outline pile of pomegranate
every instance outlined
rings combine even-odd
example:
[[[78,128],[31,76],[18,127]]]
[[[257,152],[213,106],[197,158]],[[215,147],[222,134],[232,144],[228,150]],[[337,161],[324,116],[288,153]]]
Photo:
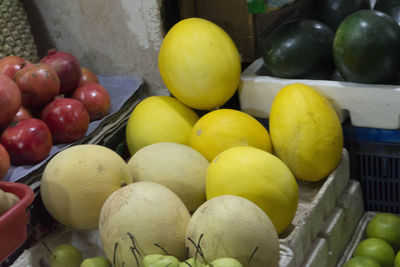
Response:
[[[23,58],[16,56],[8,56],[0,59],[0,131],[1,135],[0,142],[0,180],[5,177],[11,165],[34,165],[45,159],[49,154],[53,145],[58,144],[71,143],[84,137],[91,121],[99,120],[108,114],[111,100],[106,88],[99,84],[97,76],[90,70],[81,66],[78,60],[73,54],[63,51],[52,50],[36,64],[29,62]]]

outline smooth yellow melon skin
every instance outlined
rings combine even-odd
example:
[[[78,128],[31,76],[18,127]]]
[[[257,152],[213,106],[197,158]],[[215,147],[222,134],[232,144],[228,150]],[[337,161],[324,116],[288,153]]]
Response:
[[[293,175],[287,166],[277,157],[263,150],[257,148],[246,146],[239,146],[228,149],[221,153],[211,162],[207,171],[206,186],[206,193],[207,199],[226,194],[241,196],[255,203],[268,215],[275,227],[278,233],[282,233],[290,224],[294,217],[297,209],[298,199],[298,185]]]
[[[261,123],[251,116],[241,111],[230,109],[219,109],[206,114],[197,121],[193,127],[190,136],[189,145],[198,151],[210,161],[211,161],[221,152],[229,148],[237,146],[253,146],[264,150],[268,152],[272,152],[272,146],[269,134],[265,127]]]
[[[126,163],[117,153],[106,147],[98,145],[85,144],[73,146],[62,151],[52,158],[46,166],[42,175],[40,191],[44,205],[50,214],[60,223],[73,228],[85,230],[90,229],[94,229],[98,227],[99,215],[103,204],[109,195],[124,185],[132,182],[131,176]]]
[[[189,238],[197,244],[201,237],[201,249],[206,259],[210,262],[220,258],[230,257],[240,261],[243,266],[252,267],[266,266],[277,267],[279,262],[279,243],[277,231],[268,216],[256,205],[252,202],[242,197],[231,195],[223,195],[211,199],[207,201],[196,210],[189,222],[186,233],[186,244],[189,249],[189,257],[195,257],[196,253],[196,247],[189,240]],[[249,260],[254,251],[258,247],[249,265]]]
[[[228,34],[221,28],[217,25],[205,19],[197,18],[189,18],[180,21],[172,27],[166,35],[161,46],[158,59],[158,64],[161,77],[172,95],[190,107],[203,110],[209,110],[222,106],[231,98],[238,87],[241,73],[241,65],[240,56],[236,46]]]
[[[134,181],[146,181],[155,182],[164,185],[178,195],[190,212],[195,211],[206,200],[205,189],[206,174],[209,163],[199,152],[188,146],[176,143],[166,142],[160,142],[142,148],[133,155],[127,163]]]
[[[186,230],[190,218],[190,214],[183,203],[176,194],[164,186],[160,184],[152,182],[135,182],[120,189],[113,193],[106,201],[101,211],[99,225],[99,231],[102,245],[109,260],[114,263],[114,252],[115,256],[116,267],[139,267],[136,262],[132,252],[131,247],[136,247],[142,256],[153,254],[160,254],[165,255],[165,253],[160,247],[164,249],[171,255],[176,257],[181,260],[184,260],[186,255],[185,238]],[[141,264],[141,258],[136,250],[135,252]],[[134,240],[135,244],[132,243],[131,236]],[[118,243],[116,251],[114,245]]]
[[[270,113],[270,131],[273,147],[276,154],[291,170],[294,174],[296,178],[307,181],[318,181],[326,177],[338,164],[341,158],[343,146],[343,136],[341,124],[335,111],[326,98],[317,91],[308,85],[297,83],[285,87],[280,90],[273,101]]]
[[[184,144],[188,144],[190,132],[194,124],[198,119],[198,115],[191,109],[175,98],[168,96],[152,96],[143,100],[135,107],[128,120],[126,128],[126,141],[131,156],[144,146],[160,142],[174,142]]]

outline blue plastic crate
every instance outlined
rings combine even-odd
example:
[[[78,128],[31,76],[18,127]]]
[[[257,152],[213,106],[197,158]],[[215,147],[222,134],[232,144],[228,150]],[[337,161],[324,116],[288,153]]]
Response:
[[[350,173],[351,177],[360,181],[362,188],[366,210],[373,211],[400,213],[400,130],[392,130],[357,127],[347,124],[343,124],[344,140],[344,145],[349,152],[350,160]]]

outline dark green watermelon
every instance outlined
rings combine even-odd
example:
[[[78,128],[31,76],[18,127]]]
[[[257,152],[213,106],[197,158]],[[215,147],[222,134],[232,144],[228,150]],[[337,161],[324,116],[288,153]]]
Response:
[[[329,27],[322,23],[314,20],[306,19],[296,19],[284,23],[275,30],[268,38],[264,44],[264,48],[263,57],[265,70],[272,76],[283,78],[323,79],[329,79],[334,71],[334,65],[332,55],[332,49],[334,33]]]
[[[336,31],[336,30],[339,25],[346,17],[355,12],[364,9],[370,9],[370,0],[312,0],[310,8],[310,17],[317,20],[322,22],[329,26],[332,30]]]
[[[374,9],[385,13],[389,15],[400,25],[400,1],[398,0],[377,0],[375,5],[374,8]]]
[[[336,32],[333,47],[333,55],[336,67],[343,78],[347,81],[363,83],[393,83],[399,69],[400,57],[400,28],[390,16],[382,12],[374,10],[361,10],[349,16],[341,23]]]

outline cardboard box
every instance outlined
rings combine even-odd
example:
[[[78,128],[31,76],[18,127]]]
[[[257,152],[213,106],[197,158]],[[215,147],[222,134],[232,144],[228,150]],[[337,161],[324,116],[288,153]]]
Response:
[[[272,11],[262,14],[251,14],[248,11],[246,0],[179,0],[180,16],[182,19],[192,17],[199,17],[207,19],[215,23],[225,30],[231,37],[237,46],[240,53],[242,62],[251,62],[261,55],[262,49],[259,48],[260,40],[283,21],[297,16],[299,9],[300,0],[294,4]]]

